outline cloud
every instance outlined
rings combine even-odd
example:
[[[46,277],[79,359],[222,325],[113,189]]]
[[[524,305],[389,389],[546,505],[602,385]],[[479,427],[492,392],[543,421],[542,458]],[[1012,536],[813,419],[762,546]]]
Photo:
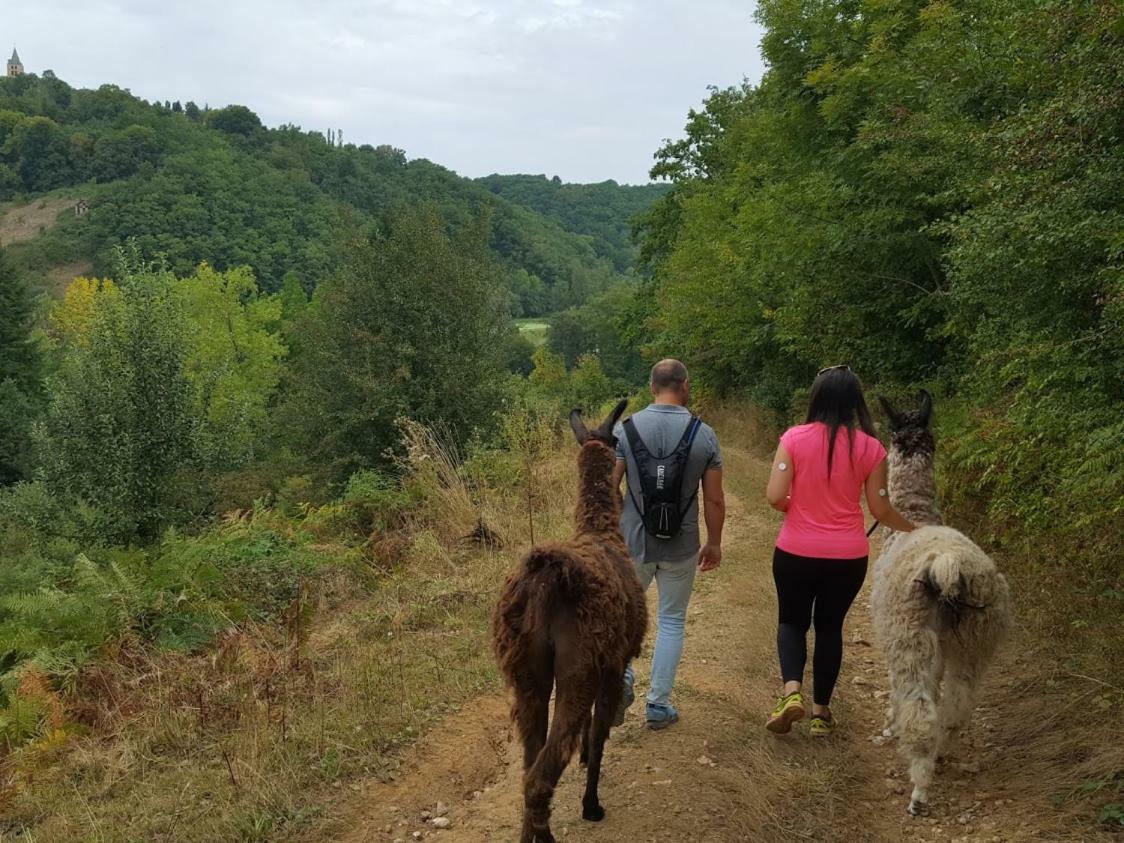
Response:
[[[680,134],[688,109],[699,104],[710,84],[724,86],[760,76],[759,39],[750,4],[709,0],[687,3],[664,0],[324,0],[194,0],[189,4],[148,0],[41,0],[7,7],[0,23],[0,44],[13,40],[30,71],[51,68],[74,85],[118,84],[149,100],[191,100],[216,106],[238,101],[256,110],[267,124],[294,123],[312,129],[343,128],[345,139],[361,143],[390,143],[472,176],[496,172],[542,172],[577,181],[644,181],[654,152],[664,138]]]

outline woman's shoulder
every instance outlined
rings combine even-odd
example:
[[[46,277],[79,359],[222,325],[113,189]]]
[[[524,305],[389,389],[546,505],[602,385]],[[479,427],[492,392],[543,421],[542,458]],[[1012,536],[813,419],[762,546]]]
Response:
[[[882,445],[881,441],[876,437],[858,428],[855,429],[855,434],[857,441],[863,442],[865,444],[872,444],[880,446]]]
[[[780,438],[781,443],[786,445],[786,446],[808,440],[811,436],[822,436],[823,425],[816,422],[812,422],[790,427],[784,432]]]
[[[818,431],[822,431],[824,426],[819,422],[810,422],[790,427],[786,430],[784,435],[790,435],[805,436]]]
[[[864,453],[868,453],[885,455],[886,451],[884,446],[878,438],[869,434],[857,428],[855,431],[856,442],[860,445]]]

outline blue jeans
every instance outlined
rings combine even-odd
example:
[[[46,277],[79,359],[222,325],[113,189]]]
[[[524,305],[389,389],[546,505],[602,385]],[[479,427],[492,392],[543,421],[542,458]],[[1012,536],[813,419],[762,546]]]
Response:
[[[637,564],[636,570],[645,592],[654,578],[658,589],[657,636],[653,656],[647,704],[665,706],[669,704],[671,692],[683,648],[686,614],[696,572],[697,553],[683,561]],[[626,686],[632,688],[634,680],[634,673],[630,662],[625,675]]]

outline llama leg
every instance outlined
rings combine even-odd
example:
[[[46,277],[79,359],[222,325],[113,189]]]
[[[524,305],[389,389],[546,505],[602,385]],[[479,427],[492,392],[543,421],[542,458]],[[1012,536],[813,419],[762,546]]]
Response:
[[[595,680],[584,683],[565,683],[559,681],[554,715],[545,744],[524,778],[524,821],[521,843],[555,843],[549,824],[551,810],[550,805],[557,782],[581,740],[581,733],[586,727],[597,684]]]
[[[545,656],[531,665],[527,673],[519,679],[515,687],[515,697],[513,713],[517,729],[524,746],[524,771],[528,770],[537,758],[546,740],[549,718],[549,701],[553,684],[552,666]]]
[[[894,730],[898,737],[900,750],[909,761],[910,777],[914,787],[908,809],[912,815],[926,814],[928,810],[928,792],[934,770],[939,738],[939,723],[938,714],[940,659],[939,648],[934,634],[919,636],[908,650],[902,648],[892,655],[897,662],[891,666],[895,716]]]
[[[885,737],[890,737],[897,734],[896,722],[898,717],[896,702],[896,690],[893,685],[893,681],[891,678],[891,686],[889,700],[882,735]]]
[[[909,771],[913,789],[908,809],[911,814],[924,815],[928,814],[929,790],[935,766],[939,737],[939,727],[937,703],[933,696],[934,689],[923,683],[901,686],[898,702],[898,718],[896,727],[901,749],[909,761]]]
[[[589,760],[590,746],[592,742],[592,732],[595,724],[592,717],[590,721],[582,732],[582,738],[579,759],[580,765],[587,765]]]
[[[907,809],[910,814],[917,816],[927,816],[929,812],[929,801],[928,792],[935,768],[935,753],[930,753],[923,756],[913,758],[910,765],[910,776],[914,786],[909,804]]]
[[[980,676],[979,666],[969,654],[958,653],[949,657],[949,667],[942,694],[941,705],[941,741],[938,751],[942,757],[954,749],[961,732],[968,722],[975,704]]]
[[[586,789],[583,799],[583,818],[595,822],[601,821],[605,817],[605,812],[599,801],[598,789],[604,745],[609,733],[612,720],[618,707],[623,690],[623,678],[620,672],[610,671],[603,678],[601,692],[596,703],[589,733],[590,739]]]
[[[524,771],[529,770],[539,755],[545,742],[547,732],[549,713],[549,690],[544,695],[530,694],[518,700],[516,717],[517,725],[524,746]]]

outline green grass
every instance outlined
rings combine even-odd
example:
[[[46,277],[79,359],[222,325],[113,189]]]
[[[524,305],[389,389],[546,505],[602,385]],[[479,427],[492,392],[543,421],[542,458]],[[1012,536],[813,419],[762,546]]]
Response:
[[[0,745],[0,843],[17,839],[30,843],[128,843],[135,840],[290,841],[315,839],[333,819],[333,804],[365,781],[395,775],[402,750],[459,705],[500,685],[489,647],[489,620],[497,590],[527,544],[528,495],[520,482],[504,475],[479,504],[472,491],[488,472],[473,474],[473,485],[434,438],[419,427],[410,442],[416,459],[401,491],[413,503],[392,528],[366,533],[374,518],[357,519],[349,507],[398,510],[398,493],[360,474],[338,502],[292,516],[268,508],[240,514],[197,536],[170,537],[144,559],[163,578],[176,567],[209,573],[195,586],[166,589],[168,598],[146,603],[140,621],[96,646],[64,687],[43,670],[27,673],[18,691],[34,707],[20,745]],[[574,500],[572,452],[547,431],[534,468],[538,482],[567,492],[533,501],[536,537],[555,540],[568,534]],[[201,598],[227,619],[204,646],[166,648],[151,639],[151,628],[169,612],[187,616]],[[464,541],[481,517],[504,538],[504,548],[495,552]],[[505,460],[506,452],[480,453],[474,464]]]
[[[516,324],[520,332],[530,340],[536,348],[545,344],[550,326],[549,321],[541,318],[516,319]]]

